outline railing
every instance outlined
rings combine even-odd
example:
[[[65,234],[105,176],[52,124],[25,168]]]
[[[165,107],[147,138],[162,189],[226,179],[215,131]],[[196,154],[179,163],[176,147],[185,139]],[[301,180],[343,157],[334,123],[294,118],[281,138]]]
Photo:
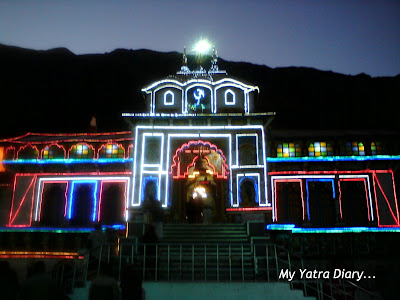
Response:
[[[87,256],[83,259],[77,255],[74,259],[66,260],[61,261],[53,267],[50,276],[56,281],[57,285],[63,292],[68,293],[72,293],[74,289],[77,285],[77,281],[81,281],[79,285],[84,286],[86,283],[87,277],[88,263],[89,261]]]
[[[113,263],[116,279],[121,280],[121,273],[124,266],[128,264],[133,264],[141,274],[143,281],[171,281],[214,282],[289,282],[291,288],[303,290],[305,296],[313,296],[319,299],[382,299],[348,280],[338,280],[334,282],[330,279],[316,278],[301,278],[299,270],[306,268],[312,270],[316,269],[306,266],[303,258],[291,254],[284,248],[272,243],[267,243],[261,239],[253,239],[251,244],[184,244],[151,243],[141,244],[137,243],[119,244],[118,256],[113,256],[113,250],[117,245],[104,245],[100,247],[100,259],[90,259],[97,260],[95,273],[100,274],[103,263]],[[292,281],[282,277],[282,270],[296,271]]]

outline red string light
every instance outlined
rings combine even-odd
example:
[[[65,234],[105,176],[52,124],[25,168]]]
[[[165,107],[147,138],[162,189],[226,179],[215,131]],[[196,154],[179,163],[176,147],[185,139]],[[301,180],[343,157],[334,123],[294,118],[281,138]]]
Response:
[[[295,178],[295,175],[330,175],[353,174],[371,174],[374,188],[374,194],[375,198],[376,210],[378,221],[378,226],[381,227],[400,226],[400,221],[396,190],[393,171],[391,169],[387,170],[374,170],[367,169],[363,170],[342,170],[320,171],[277,171],[269,172],[268,175],[293,175]],[[391,215],[395,221],[397,225],[385,225],[380,223],[379,206],[377,200],[377,195],[376,186],[377,184],[382,193],[388,206]],[[384,192],[377,174],[391,174],[392,180],[393,193],[395,205],[396,212],[394,212],[391,205],[389,200]],[[341,204],[341,194],[340,183],[339,185],[339,203],[341,218],[343,218],[343,214]],[[344,179],[347,180],[364,180],[364,185],[366,188],[366,178],[341,178],[340,180]],[[275,194],[274,192],[275,200],[275,204],[277,200],[276,190],[276,184],[275,186]],[[368,215],[369,219],[371,218],[370,211],[368,208]],[[367,196],[367,202],[368,200],[368,192],[366,192]],[[277,214],[277,208],[275,205],[276,209],[276,216]]]
[[[14,146],[10,146],[6,148],[5,152],[5,156],[9,157],[8,156],[8,151],[12,150],[13,151],[12,160],[16,159],[15,158],[16,148]]]
[[[77,253],[73,252],[53,252],[47,251],[43,252],[35,251],[0,251],[0,258],[41,258],[43,259],[48,258],[69,259],[84,259],[84,256],[82,256]]]
[[[50,142],[58,143],[67,142],[75,142],[84,141],[90,139],[91,142],[106,142],[111,140],[114,141],[126,141],[133,140],[133,137],[125,137],[109,138],[108,136],[128,135],[132,135],[132,131],[124,131],[122,132],[118,132],[96,133],[77,133],[61,134],[39,133],[31,133],[29,132],[23,135],[16,137],[4,139],[0,140],[0,142],[8,142],[24,144],[30,143],[31,144],[46,144]],[[29,136],[52,137],[64,137],[58,140],[46,141],[30,141],[32,142],[20,141],[24,138]],[[86,137],[97,137],[99,136],[106,136],[108,137],[103,139],[99,139],[85,138]],[[83,138],[67,138],[70,137],[77,137],[80,136]]]
[[[26,144],[26,145],[19,148],[17,152],[17,160],[19,157],[19,153],[23,150],[28,147],[30,147],[35,150],[36,150],[37,154],[36,160],[37,159],[39,159],[39,152],[38,148],[34,145],[32,145],[30,143]]]
[[[124,214],[126,210],[127,194],[127,181],[125,180],[102,180],[100,186],[100,197],[98,207],[98,212],[97,221],[100,221],[100,217],[102,198],[103,183],[123,183],[125,184],[124,193],[124,201],[123,212]]]
[[[278,220],[278,215],[277,196],[277,183],[283,183],[298,182],[300,185],[301,198],[302,202],[303,220],[305,220],[305,213],[304,196],[302,183],[302,179],[275,179],[274,182],[274,191],[275,195],[274,199],[275,203],[275,218],[277,222]]]
[[[126,158],[125,156],[126,159],[130,158],[130,149],[132,148],[133,150],[133,144],[130,144],[127,149]]]
[[[48,148],[48,151],[50,151],[50,148],[53,146],[57,146],[58,148],[63,150],[64,158],[65,160],[66,156],[66,148],[65,150],[64,146],[57,144],[59,143],[54,142],[50,144],[43,149],[41,151],[41,159],[43,159],[43,154],[46,147]]]
[[[339,204],[341,219],[343,219],[342,208],[341,195],[342,197],[341,187],[340,182],[345,181],[356,182],[361,181],[365,184],[364,185],[365,190],[367,207],[368,215],[368,220],[371,221],[370,210],[370,208],[368,202],[368,192],[366,178],[340,178],[338,182],[339,192]]]
[[[15,220],[16,216],[17,218],[18,213],[22,206],[25,201],[27,195],[33,184],[33,187],[36,182],[37,176],[33,176],[33,177],[25,193],[20,202],[19,206],[14,214],[14,216],[12,219],[12,211],[11,209],[10,216],[9,226],[13,226],[13,224],[12,224]],[[29,226],[31,225],[32,215],[32,209],[33,205],[32,204],[30,216],[30,221]],[[14,203],[15,187],[15,186],[14,185],[13,201]],[[32,190],[32,197],[33,199],[34,191],[34,187]],[[26,225],[27,224],[23,225],[26,226]]]
[[[64,215],[65,218],[66,214],[68,199],[67,193],[68,189],[68,181],[44,181],[42,185],[41,186],[41,199],[43,199],[43,197],[44,185],[48,183],[64,183],[66,184],[65,195]],[[41,211],[43,200],[41,201],[40,202],[38,217],[38,221],[40,222],[41,218]],[[33,207],[32,208],[33,210]]]
[[[243,208],[226,208],[226,211],[228,212],[232,212],[249,211],[268,211],[272,210],[272,207],[245,207]]]
[[[131,175],[131,172],[82,172],[80,173],[17,173],[15,174],[12,199],[11,208],[9,216],[9,224],[5,225],[8,227],[24,227],[31,226],[32,222],[32,216],[34,205],[33,206],[34,198],[34,194],[37,178],[37,177],[50,176],[88,176],[86,175],[95,176],[101,176],[124,175]],[[29,224],[20,225],[22,224],[13,224],[31,188],[32,188],[32,200],[30,214],[30,219]],[[19,177],[28,177],[26,176],[33,177],[33,178],[25,193],[24,197],[22,198],[16,211],[13,213],[14,209],[15,195],[17,181]],[[66,199],[68,199],[67,191],[68,189],[68,181],[53,181],[59,183],[67,183],[67,186],[65,194]],[[64,212],[64,216],[66,215],[67,207],[67,200],[66,202]],[[41,196],[43,196],[43,185],[41,191]],[[51,181],[46,181],[43,183],[47,183]],[[40,212],[39,217],[40,219]],[[40,208],[41,211],[41,205]]]
[[[373,174],[374,182],[373,180],[375,198],[376,204],[378,207],[377,200],[377,195],[375,181],[378,186],[388,206],[390,212],[397,225],[399,225],[399,219],[395,217],[394,213],[392,209],[389,201],[384,191],[376,174]],[[378,216],[378,227],[380,224],[380,219]],[[397,215],[398,213],[398,209],[396,205]],[[397,200],[395,196],[395,198],[397,204]],[[395,189],[394,192],[395,194]]]

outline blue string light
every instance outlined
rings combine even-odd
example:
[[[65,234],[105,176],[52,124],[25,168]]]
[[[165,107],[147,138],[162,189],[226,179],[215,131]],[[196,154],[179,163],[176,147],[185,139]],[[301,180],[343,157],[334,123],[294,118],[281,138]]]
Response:
[[[289,162],[322,162],[345,161],[364,161],[387,160],[400,160],[400,155],[377,155],[373,156],[324,156],[314,157],[288,157],[284,158],[278,157],[268,157],[266,161],[272,163]]]
[[[333,199],[335,199],[335,186],[334,179],[332,178],[313,178],[311,179],[306,179],[306,183],[307,199],[307,212],[308,218],[310,221],[310,215],[309,206],[310,208],[309,201],[309,187],[308,183],[309,181],[318,182],[331,182],[332,186],[333,194]]]
[[[80,181],[72,181],[71,189],[69,198],[69,202],[68,219],[71,219],[72,217],[72,208],[74,200],[74,189],[76,184],[94,184],[93,194],[94,204],[92,217],[92,221],[96,221],[97,200],[97,191],[98,181],[96,180],[90,180],[84,181],[78,180]]]
[[[352,233],[375,232],[400,232],[400,227],[343,227],[321,228],[305,228],[297,227],[293,224],[268,224],[266,227],[267,230],[283,230],[290,231],[293,233]]]

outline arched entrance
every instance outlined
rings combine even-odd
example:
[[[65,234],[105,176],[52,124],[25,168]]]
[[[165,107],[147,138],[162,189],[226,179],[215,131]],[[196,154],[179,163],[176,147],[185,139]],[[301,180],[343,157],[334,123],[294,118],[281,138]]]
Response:
[[[171,205],[176,221],[180,222],[197,223],[206,223],[219,222],[224,220],[225,202],[225,193],[228,189],[228,167],[226,163],[226,159],[221,150],[209,142],[198,140],[184,144],[176,150],[171,167],[173,198]]]
[[[239,194],[240,206],[245,207],[255,207],[258,200],[257,191],[257,181],[250,177],[244,177],[240,180],[239,185]]]

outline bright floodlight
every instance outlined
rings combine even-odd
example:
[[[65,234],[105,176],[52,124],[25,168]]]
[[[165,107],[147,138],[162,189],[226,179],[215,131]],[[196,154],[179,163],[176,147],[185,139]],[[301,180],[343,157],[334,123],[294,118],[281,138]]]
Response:
[[[202,54],[206,53],[211,47],[210,43],[206,40],[202,39],[204,40],[201,40],[196,44],[194,49],[196,53]]]

